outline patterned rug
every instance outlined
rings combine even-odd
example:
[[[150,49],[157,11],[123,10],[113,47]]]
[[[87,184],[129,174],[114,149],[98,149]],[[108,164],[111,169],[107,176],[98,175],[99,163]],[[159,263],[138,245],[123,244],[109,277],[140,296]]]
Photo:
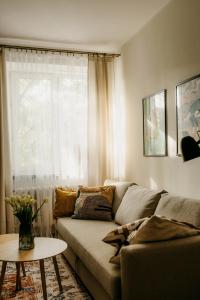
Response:
[[[63,289],[63,293],[60,293],[54,269],[53,263],[51,259],[46,259],[44,263],[45,263],[45,269],[47,289],[48,300],[65,300],[63,299],[72,300],[93,300],[88,294],[86,290],[79,280],[77,280],[74,273],[63,256],[59,255],[57,259]],[[14,263],[7,263],[6,273],[4,279],[4,283],[1,298],[1,300],[15,299],[18,300],[43,300],[42,287],[41,282],[40,271],[38,262],[32,262],[30,263],[24,263],[26,271],[26,277],[21,277],[22,290],[16,293],[15,291],[16,275],[16,269]],[[0,269],[1,267],[1,261],[0,263]]]

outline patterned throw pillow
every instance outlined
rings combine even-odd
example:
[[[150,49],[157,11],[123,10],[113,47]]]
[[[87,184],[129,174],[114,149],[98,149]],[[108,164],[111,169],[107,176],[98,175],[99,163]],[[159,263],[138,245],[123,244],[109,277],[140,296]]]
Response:
[[[117,248],[119,248],[123,245],[127,243],[127,239],[131,232],[132,232],[138,228],[144,220],[149,219],[147,218],[142,218],[144,219],[140,219],[132,223],[129,223],[118,227],[114,230],[110,232],[104,237],[103,241]]]
[[[128,237],[133,231],[138,229],[141,224],[146,220],[149,218],[143,218],[131,223],[130,223],[120,226],[114,230],[108,233],[103,239],[104,242],[109,244],[117,248],[115,255],[110,258],[109,262],[115,264],[119,265],[120,263],[120,251],[123,246],[129,245],[129,242],[127,241]]]
[[[144,243],[151,242],[162,241],[186,237],[195,235],[200,234],[200,228],[196,227],[191,224],[174,220],[169,219],[165,217],[162,217],[155,215],[149,217],[138,220],[130,224],[124,225],[119,227],[115,230],[107,234],[103,241],[117,247],[117,251],[115,255],[111,257],[109,261],[115,264],[120,265],[120,252],[122,248],[127,245]]]
[[[77,197],[77,191],[74,189],[70,189],[59,187],[55,189],[56,200],[55,205],[53,212],[53,217],[55,218],[64,217],[68,217],[72,215],[74,211],[76,199]]]
[[[89,219],[102,220],[111,221],[112,219],[112,207],[114,191],[115,187],[113,186],[91,187],[82,187],[82,185],[79,189],[78,193],[78,197],[76,201],[75,207],[74,214],[71,218],[80,219]]]

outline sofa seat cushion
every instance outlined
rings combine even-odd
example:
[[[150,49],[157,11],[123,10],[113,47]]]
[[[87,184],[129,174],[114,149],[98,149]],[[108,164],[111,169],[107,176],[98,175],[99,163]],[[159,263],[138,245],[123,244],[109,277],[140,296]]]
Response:
[[[116,251],[116,249],[103,242],[102,240],[106,234],[116,228],[118,226],[112,222],[101,221],[91,220],[82,220],[67,218],[59,218],[57,221],[56,228],[58,232],[65,240],[73,250],[96,279],[100,282],[103,287],[112,298],[116,298],[120,293],[121,288],[120,285],[120,270],[118,267],[111,264],[109,262],[110,257],[114,255]]]
[[[192,224],[195,226],[200,227],[200,199],[198,200],[196,199],[186,198],[178,196],[174,196],[169,194],[163,194],[161,198],[159,203],[155,211],[156,216],[157,215],[164,216],[168,218],[174,219],[181,222],[187,222]]]

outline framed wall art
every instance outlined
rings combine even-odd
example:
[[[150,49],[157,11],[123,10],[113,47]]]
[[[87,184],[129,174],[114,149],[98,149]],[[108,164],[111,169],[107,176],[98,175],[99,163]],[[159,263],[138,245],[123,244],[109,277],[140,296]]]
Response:
[[[200,74],[179,83],[176,87],[176,104],[177,126],[177,155],[181,155],[180,145],[181,139],[185,136],[192,136],[195,140],[199,140],[197,132],[200,128]]]
[[[167,136],[166,115],[166,90],[164,89],[159,92],[149,96],[142,99],[143,105],[143,152],[144,156],[167,156],[167,141],[166,134]]]

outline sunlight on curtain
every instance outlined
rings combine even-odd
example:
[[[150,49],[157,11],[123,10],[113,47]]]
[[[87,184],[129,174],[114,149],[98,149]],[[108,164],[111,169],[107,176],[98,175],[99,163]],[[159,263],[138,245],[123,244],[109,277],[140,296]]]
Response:
[[[8,115],[6,97],[6,87],[4,67],[5,66],[4,61],[4,51],[0,49],[0,234],[11,233],[14,229],[14,219],[11,207],[5,205],[5,200],[4,202],[5,197],[12,195],[12,178],[11,173],[10,156],[9,137],[8,139],[9,134],[8,125]]]
[[[126,142],[125,131],[126,133],[125,120],[125,96],[124,92],[123,71],[122,61],[120,57],[114,59],[112,68],[111,69],[111,77],[113,81],[112,90],[112,96],[109,103],[110,111],[109,117],[110,131],[110,141],[108,153],[108,161],[110,170],[109,172],[110,178],[117,180],[125,180],[125,160]]]
[[[89,180],[90,184],[102,184],[106,178],[120,180],[120,179],[124,180],[125,172],[125,116],[124,97],[122,79],[122,67],[120,58],[115,58],[110,56],[90,55],[89,58],[88,77],[89,81],[88,98],[89,103],[88,136],[90,141],[93,141],[88,149],[89,153],[89,163],[88,167],[89,173]]]
[[[87,147],[88,143],[87,132],[88,109],[87,92],[88,60],[87,55],[75,55],[37,51],[11,50],[6,50],[6,63],[9,112],[12,170],[14,190],[17,193],[32,193],[37,199],[39,205],[44,197],[51,199],[48,203],[49,209],[43,209],[41,216],[38,223],[38,229],[42,235],[48,235],[52,221],[52,207],[53,191],[54,187],[59,185],[70,186],[74,186],[80,184],[87,184],[88,176],[88,151]]]

